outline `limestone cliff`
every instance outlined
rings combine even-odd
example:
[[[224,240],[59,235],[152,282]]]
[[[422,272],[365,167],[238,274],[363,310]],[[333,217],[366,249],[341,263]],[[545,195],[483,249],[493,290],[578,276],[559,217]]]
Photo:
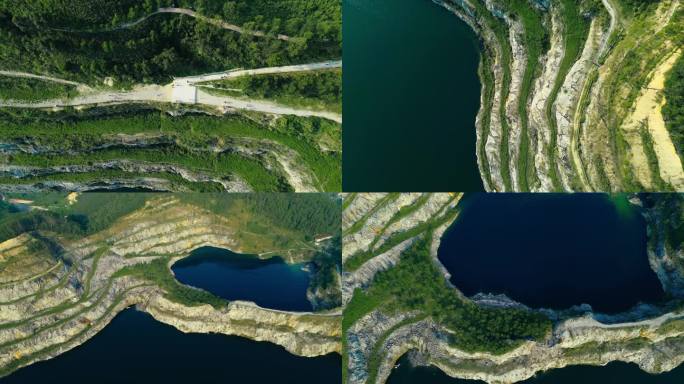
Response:
[[[684,11],[679,0],[662,0],[637,9],[623,0],[567,0],[549,1],[515,0],[432,0],[466,22],[481,38],[484,52],[479,71],[482,84],[481,109],[477,116],[477,153],[480,172],[486,189],[492,191],[657,191],[684,189],[682,162],[674,145],[674,133],[669,132],[662,115],[664,78],[681,54],[682,31],[684,27]]]
[[[410,352],[414,362],[425,365],[435,365],[452,377],[483,380],[490,383],[508,383],[524,380],[541,371],[572,365],[604,365],[612,361],[634,362],[645,371],[653,373],[666,372],[684,362],[684,309],[681,304],[684,275],[681,238],[684,208],[682,195],[633,195],[630,200],[644,214],[649,230],[649,259],[671,301],[657,305],[640,305],[627,312],[614,315],[593,313],[590,307],[583,306],[561,311],[551,310],[538,310],[553,321],[552,331],[541,340],[523,342],[517,347],[502,354],[483,352],[465,352],[449,342],[450,329],[419,313],[385,313],[376,307],[345,328],[346,364],[346,380],[350,383],[385,383],[400,356]],[[448,273],[436,257],[441,236],[457,216],[449,216],[449,220],[429,227],[420,227],[420,221],[405,220],[404,231],[409,231],[413,236],[389,248],[375,252],[358,267],[344,273],[343,287],[344,301],[348,304],[354,291],[367,289],[373,282],[375,274],[396,265],[411,242],[427,233],[432,233],[431,258],[448,280]],[[530,309],[503,296],[480,295],[468,299],[453,286],[454,295],[482,306]],[[365,237],[349,234],[344,238],[358,244],[372,242],[368,237],[380,236],[362,229],[357,225],[358,233],[370,234]],[[371,211],[378,200],[355,196],[366,212]],[[353,202],[344,213],[349,228],[360,219],[359,215],[347,215],[347,211],[355,213],[360,207],[351,210]],[[430,198],[446,198],[448,194],[436,194]],[[396,199],[394,204],[400,204],[401,199]],[[452,206],[450,210],[459,210]]]
[[[50,233],[25,234],[0,244],[0,263],[25,263],[14,268],[2,269],[0,285],[0,376],[6,375],[21,367],[56,356],[81,344],[99,332],[123,309],[133,306],[184,332],[220,333],[275,343],[282,346],[291,353],[303,356],[316,356],[341,351],[340,311],[301,313],[262,308],[253,303],[240,301],[215,303],[190,302],[173,294],[173,285],[166,278],[158,279],[157,273],[167,274],[173,280],[169,267],[176,260],[189,255],[192,250],[204,246],[222,247],[238,252],[260,253],[278,251],[273,249],[255,249],[253,243],[243,243],[234,224],[225,218],[171,197],[150,200],[145,207],[118,220],[110,228],[81,239],[54,238]],[[48,249],[39,246],[43,239],[57,241],[63,249],[59,259]],[[310,256],[310,250],[288,250],[285,254],[291,262]],[[144,274],[129,273],[130,269],[143,267]],[[153,265],[162,265],[161,270],[147,271]]]

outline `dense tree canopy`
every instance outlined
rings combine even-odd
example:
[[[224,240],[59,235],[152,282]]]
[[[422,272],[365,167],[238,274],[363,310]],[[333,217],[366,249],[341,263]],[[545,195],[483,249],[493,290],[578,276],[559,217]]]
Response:
[[[18,2],[2,0],[0,4],[0,68],[55,74],[91,83],[111,77],[125,84],[139,81],[152,82],[168,81],[171,76],[223,70],[239,67],[253,67],[281,65],[341,57],[341,27],[340,4],[335,0],[261,1],[183,1],[149,0],[143,2],[128,0],[109,1],[101,0],[29,0]],[[262,30],[270,36],[258,37],[223,29],[202,20],[176,14],[156,14],[135,25],[126,24],[151,14],[160,7],[173,5],[191,8],[210,18],[221,18],[250,30]],[[277,33],[291,34],[293,38],[288,42],[273,38]]]
[[[210,0],[20,0],[0,0],[0,12],[10,14],[18,21],[38,26],[46,26],[81,29],[115,25],[136,20],[152,13],[160,8],[175,7],[191,9],[207,17],[216,18],[253,30],[258,30],[274,34],[283,34],[294,37],[308,37],[316,40],[341,42],[341,2],[336,0]]]
[[[326,70],[301,73],[252,76],[246,76],[233,79],[215,82],[210,89],[233,96],[248,96],[252,98],[260,98],[274,100],[283,104],[314,108],[319,107],[341,113],[342,109],[342,70]]]
[[[496,353],[503,353],[519,345],[524,340],[542,339],[550,331],[551,321],[540,313],[522,309],[482,307],[458,296],[435,265],[430,255],[431,237],[419,240],[403,254],[400,261],[395,267],[377,274],[373,283],[366,293],[357,292],[348,307],[349,311],[356,312],[370,311],[369,304],[385,311],[398,311],[420,313],[430,316],[452,332],[449,337],[452,344],[465,351],[484,351]]]
[[[311,239],[318,234],[336,234],[340,232],[341,220],[341,201],[328,194],[291,194],[255,193],[244,195],[256,212],[267,216],[280,225],[299,230],[303,232]]]

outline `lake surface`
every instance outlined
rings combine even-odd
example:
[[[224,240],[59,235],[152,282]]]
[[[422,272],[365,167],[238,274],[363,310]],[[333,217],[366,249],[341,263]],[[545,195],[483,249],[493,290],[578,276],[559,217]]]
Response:
[[[605,384],[678,384],[684,382],[684,366],[680,366],[672,371],[658,375],[652,375],[641,370],[636,365],[619,362],[614,362],[602,367],[592,366],[571,366],[542,373],[520,383],[527,384],[574,384],[581,383],[592,384],[596,383]],[[394,369],[386,384],[485,384],[485,381],[468,380],[451,378],[436,367],[412,367],[407,357],[403,356],[399,361],[399,367]]]
[[[203,289],[228,300],[241,300],[252,301],[265,308],[293,311],[312,311],[312,306],[305,296],[309,282],[309,273],[303,269],[304,264],[288,264],[278,257],[262,260],[253,255],[238,254],[227,250],[210,247],[203,247],[192,252],[190,256],[175,263],[172,268],[177,280],[184,284]]]
[[[611,313],[627,310],[638,302],[656,302],[665,295],[655,273],[650,269],[646,251],[646,224],[638,210],[629,203],[624,195],[613,196],[604,194],[491,194],[477,193],[466,195],[460,204],[461,214],[443,237],[438,253],[440,260],[452,275],[451,282],[466,295],[470,296],[479,292],[502,293],[529,306],[560,309],[584,303],[590,304],[595,311]]]
[[[158,322],[149,315],[129,308],[119,314],[108,326],[86,343],[53,359],[37,363],[19,370],[0,380],[2,384],[123,383],[308,383],[341,383],[341,356],[334,354],[313,358],[306,358],[293,355],[280,346],[238,337],[213,334],[184,334],[172,327]]]
[[[479,60],[479,43],[473,31],[455,15],[430,0],[343,0],[344,64],[344,117],[343,186],[345,191],[475,191],[484,190],[477,166],[475,118],[479,107],[480,87],[477,71]]]

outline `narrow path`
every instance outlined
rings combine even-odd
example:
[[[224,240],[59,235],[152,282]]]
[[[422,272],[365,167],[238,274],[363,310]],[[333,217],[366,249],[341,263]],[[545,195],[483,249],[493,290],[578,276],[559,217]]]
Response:
[[[615,30],[616,25],[618,21],[618,15],[617,11],[615,7],[610,0],[601,0],[604,6],[608,12],[610,16],[610,21],[609,28],[606,39],[602,42],[601,46],[598,51],[599,53],[597,57],[599,58],[605,54],[608,47],[608,42],[610,41],[613,34]]]
[[[241,34],[245,34],[257,37],[269,37],[264,31],[251,31],[217,18],[212,18],[199,14],[193,10],[185,8],[163,7],[155,11],[136,20],[128,22],[109,28],[81,30],[65,28],[49,28],[52,30],[67,32],[94,32],[115,31],[134,27],[142,23],[155,15],[168,13],[186,15],[205,22],[220,28],[233,31]],[[273,36],[278,40],[289,41],[291,37],[281,34]]]
[[[48,76],[32,74],[30,73],[14,71],[8,71],[0,70],[0,75],[5,76],[11,77],[30,78],[59,83],[67,85],[72,85],[78,87],[85,88],[89,88],[87,85],[80,83],[63,79]]]
[[[222,20],[208,17],[198,14],[193,10],[182,8],[159,8],[156,13],[171,13],[188,15],[218,27],[243,34],[248,34],[257,37],[264,37],[268,35],[261,31],[250,31],[236,25],[228,23]],[[279,34],[275,37],[280,40],[286,41],[290,40],[290,36]]]

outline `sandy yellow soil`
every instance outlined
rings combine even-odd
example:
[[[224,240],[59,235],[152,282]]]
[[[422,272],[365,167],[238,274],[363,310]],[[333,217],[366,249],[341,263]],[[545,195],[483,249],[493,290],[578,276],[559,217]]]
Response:
[[[637,179],[645,186],[652,187],[649,166],[639,134],[639,127],[646,126],[653,139],[654,147],[656,154],[661,178],[672,185],[677,190],[684,190],[684,172],[681,161],[676,151],[669,133],[666,128],[662,113],[662,108],[666,101],[663,95],[664,83],[667,74],[680,56],[682,51],[678,49],[669,55],[655,70],[647,87],[643,89],[636,101],[634,110],[625,122],[622,128],[624,129],[631,148],[631,160]]]

